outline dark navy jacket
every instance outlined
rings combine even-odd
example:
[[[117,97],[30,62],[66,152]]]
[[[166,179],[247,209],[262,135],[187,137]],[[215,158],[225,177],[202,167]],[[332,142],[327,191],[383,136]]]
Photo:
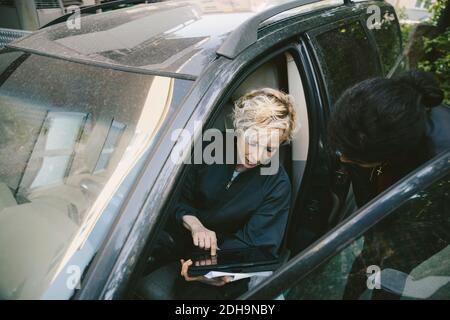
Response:
[[[179,225],[182,225],[182,216],[187,215],[195,215],[205,227],[215,232],[218,239],[218,245],[220,249],[235,248],[243,248],[251,246],[268,246],[273,254],[277,255],[285,233],[291,200],[291,185],[287,173],[281,165],[276,175],[260,175],[260,166],[241,172],[227,188],[235,168],[235,164],[199,164],[188,167],[188,175],[184,181],[180,199],[175,211],[176,219]]]

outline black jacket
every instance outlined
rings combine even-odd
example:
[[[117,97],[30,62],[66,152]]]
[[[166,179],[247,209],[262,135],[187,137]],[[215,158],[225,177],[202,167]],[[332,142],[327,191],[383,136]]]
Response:
[[[178,225],[182,225],[182,217],[187,214],[196,216],[206,228],[216,232],[219,249],[236,248],[243,248],[251,246],[268,246],[273,254],[277,255],[285,233],[291,200],[291,185],[287,173],[281,165],[276,175],[260,175],[260,166],[241,172],[227,188],[233,174],[235,166],[234,164],[200,164],[190,166],[182,187],[181,196],[175,211],[175,215]],[[234,150],[236,155],[236,144]],[[188,234],[187,230],[183,231]]]

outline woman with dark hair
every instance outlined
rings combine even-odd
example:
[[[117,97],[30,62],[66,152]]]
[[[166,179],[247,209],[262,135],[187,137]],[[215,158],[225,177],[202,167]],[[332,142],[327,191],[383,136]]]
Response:
[[[336,103],[335,110],[330,121],[328,135],[329,142],[341,161],[344,170],[350,176],[357,205],[362,206],[397,181],[434,156],[450,147],[450,109],[442,104],[443,94],[432,74],[416,71],[412,71],[394,79],[375,78],[364,81],[346,90]],[[348,278],[344,295],[344,299],[358,299],[367,290],[367,267],[377,265],[381,270],[389,268],[409,274],[415,267],[443,248],[443,243],[450,242],[449,233],[445,231],[450,227],[448,208],[444,206],[427,211],[424,216],[418,217],[417,213],[410,210],[394,213],[364,234],[364,245],[361,253],[354,262]],[[397,299],[400,297],[382,290],[372,290],[372,299]],[[423,223],[423,221],[443,221],[438,229],[431,223]]]
[[[450,147],[450,108],[440,105],[443,99],[443,93],[435,79],[431,74],[414,70],[393,79],[375,78],[366,80],[346,90],[338,100],[329,123],[328,132],[329,144],[336,153],[349,174],[352,182],[357,204],[361,206],[414,169],[440,152]]]

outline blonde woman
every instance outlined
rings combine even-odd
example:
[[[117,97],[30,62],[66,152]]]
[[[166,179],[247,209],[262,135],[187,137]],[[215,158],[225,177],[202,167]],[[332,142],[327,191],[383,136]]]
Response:
[[[175,241],[182,246],[185,255],[195,247],[210,251],[213,258],[217,249],[245,248],[251,246],[268,246],[273,254],[277,255],[285,232],[291,200],[291,185],[285,170],[280,166],[271,174],[262,174],[260,169],[268,166],[282,144],[289,143],[296,128],[295,113],[292,96],[267,87],[249,92],[235,103],[233,115],[234,128],[237,132],[233,151],[225,148],[224,153],[235,152],[234,163],[193,165],[183,185],[182,192],[175,214],[182,236]],[[188,277],[188,269],[193,264],[191,260],[185,261],[181,260],[181,275],[177,289],[183,286],[182,293],[174,297],[181,298],[223,298],[225,289],[241,285],[243,280],[227,284],[231,279],[226,277],[210,279],[203,277]],[[175,280],[166,281],[164,274],[171,272],[180,273],[180,264],[172,265],[165,271],[157,270],[158,275],[153,274],[149,276],[152,280],[147,279],[147,289],[151,287],[155,288],[155,279],[160,282],[159,287],[174,286]],[[152,296],[147,291],[146,296],[154,298],[172,298],[175,296]]]

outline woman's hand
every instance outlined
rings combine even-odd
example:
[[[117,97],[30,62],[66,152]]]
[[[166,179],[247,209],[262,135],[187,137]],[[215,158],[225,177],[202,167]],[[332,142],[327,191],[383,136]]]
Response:
[[[191,277],[188,276],[188,270],[189,268],[192,264],[192,260],[190,260],[184,261],[182,258],[180,261],[182,265],[181,268],[181,275],[185,280],[190,282],[193,281],[198,281],[207,284],[217,286],[223,286],[223,285],[232,281],[232,277],[226,277],[228,276],[214,278],[210,279],[203,276]]]
[[[210,230],[203,226],[203,225],[197,217],[189,215],[185,215],[183,218],[183,223],[186,228],[191,232],[193,240],[194,245],[202,249],[207,250],[211,250],[211,256],[216,256],[217,246],[217,240],[216,233]]]

